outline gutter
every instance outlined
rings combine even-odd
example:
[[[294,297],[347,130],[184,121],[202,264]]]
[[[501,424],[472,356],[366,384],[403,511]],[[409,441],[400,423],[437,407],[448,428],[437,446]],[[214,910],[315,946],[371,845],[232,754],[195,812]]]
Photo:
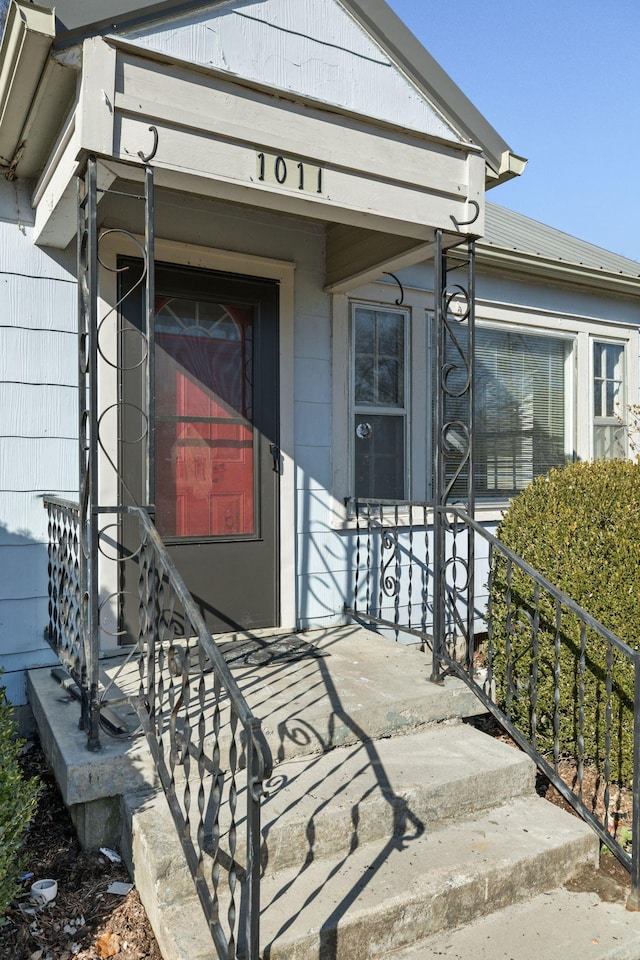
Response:
[[[12,179],[24,145],[22,135],[27,117],[55,37],[55,16],[52,10],[19,0],[11,0],[0,48],[0,168],[8,179]]]

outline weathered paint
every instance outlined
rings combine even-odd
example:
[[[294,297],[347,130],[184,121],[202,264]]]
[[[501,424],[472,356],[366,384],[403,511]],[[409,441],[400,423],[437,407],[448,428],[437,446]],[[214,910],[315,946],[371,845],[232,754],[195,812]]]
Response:
[[[270,0],[252,3],[236,1],[214,6],[197,15],[191,14],[129,32],[127,36],[142,46],[203,66],[211,67],[372,117],[450,140],[460,139],[441,115],[407,79],[381,48],[336,0]]]

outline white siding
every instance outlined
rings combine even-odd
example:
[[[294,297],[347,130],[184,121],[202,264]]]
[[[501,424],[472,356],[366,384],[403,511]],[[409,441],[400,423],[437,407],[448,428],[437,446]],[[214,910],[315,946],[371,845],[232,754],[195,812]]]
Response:
[[[190,14],[128,33],[128,37],[143,46],[183,60],[214,68],[369,116],[454,141],[460,139],[437,111],[407,79],[383,51],[335,0],[270,0],[251,3],[235,0],[197,14]]]
[[[73,271],[74,251],[49,253],[34,247],[31,238],[30,184],[0,181],[0,661],[9,698],[18,705],[26,699],[24,668],[49,664],[55,660],[43,637],[48,618],[47,573],[47,519],[40,495],[47,492],[77,496],[77,426],[76,287]]]

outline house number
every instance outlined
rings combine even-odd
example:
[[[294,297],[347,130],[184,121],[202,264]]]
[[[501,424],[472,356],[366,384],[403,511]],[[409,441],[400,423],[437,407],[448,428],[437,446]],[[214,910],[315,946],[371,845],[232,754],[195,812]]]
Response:
[[[324,193],[324,169],[319,165],[285,156],[258,152],[257,161],[258,181],[285,187],[289,189],[320,194]]]

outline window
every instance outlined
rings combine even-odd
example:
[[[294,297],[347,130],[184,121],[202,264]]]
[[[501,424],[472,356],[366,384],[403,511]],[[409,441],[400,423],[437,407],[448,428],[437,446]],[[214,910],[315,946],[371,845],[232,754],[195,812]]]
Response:
[[[626,456],[625,430],[623,422],[625,398],[624,393],[624,348],[622,344],[607,342],[593,341],[593,452],[594,458],[613,458]]]
[[[476,412],[474,446],[477,495],[504,498],[515,495],[533,479],[552,467],[566,462],[568,449],[567,411],[570,407],[570,388],[567,371],[572,342],[568,339],[514,330],[478,327],[476,331],[475,395]]]
[[[404,499],[406,494],[407,451],[407,361],[408,317],[405,311],[393,310],[357,304],[352,305],[352,437],[354,490],[355,496],[385,499]]]

